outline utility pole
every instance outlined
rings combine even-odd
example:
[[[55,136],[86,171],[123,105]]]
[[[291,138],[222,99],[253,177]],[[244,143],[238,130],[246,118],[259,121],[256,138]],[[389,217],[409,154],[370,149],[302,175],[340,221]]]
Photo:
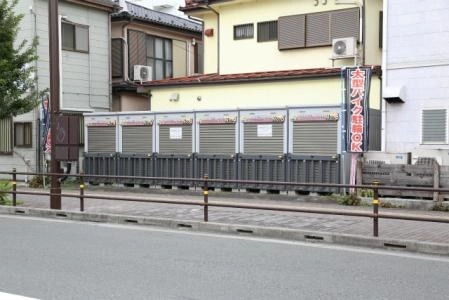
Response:
[[[56,126],[56,117],[59,113],[60,92],[59,47],[59,27],[58,4],[58,0],[48,0],[49,34],[49,50],[50,72],[50,118],[51,126],[50,124],[51,136],[51,150],[50,173],[60,173],[59,163],[56,159],[55,138],[57,133]],[[51,176],[50,197],[50,209],[61,209],[61,189],[59,179],[57,176]]]

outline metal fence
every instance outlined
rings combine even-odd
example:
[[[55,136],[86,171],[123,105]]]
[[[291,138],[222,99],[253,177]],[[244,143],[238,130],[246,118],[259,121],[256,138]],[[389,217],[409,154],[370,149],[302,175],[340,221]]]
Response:
[[[202,201],[194,201],[159,199],[146,199],[127,197],[126,198],[118,196],[112,197],[103,195],[85,194],[85,174],[70,175],[78,178],[80,182],[78,194],[71,194],[58,192],[57,194],[50,192],[35,192],[19,191],[17,188],[17,175],[55,176],[59,178],[64,174],[21,172],[11,171],[13,172],[0,172],[0,174],[6,174],[11,176],[12,191],[4,191],[12,195],[12,205],[16,207],[17,199],[17,195],[21,194],[32,195],[48,195],[51,203],[51,197],[58,196],[60,200],[61,196],[78,198],[80,202],[80,211],[84,211],[85,203],[85,199],[98,199],[108,201],[128,201],[152,203],[162,203],[178,205],[191,205],[202,206],[204,210],[204,222],[209,222],[209,207],[222,207],[244,209],[297,212],[307,213],[337,215],[372,218],[373,222],[373,236],[377,237],[379,234],[379,218],[391,219],[445,223],[449,223],[449,218],[438,216],[428,216],[406,215],[391,213],[384,214],[379,212],[379,206],[380,202],[378,196],[379,188],[394,190],[435,192],[444,193],[449,193],[449,189],[440,189],[416,187],[379,186],[378,184],[368,185],[327,184],[282,182],[283,183],[264,181],[236,181],[209,179],[207,175],[202,179],[190,178],[188,180],[204,187],[200,196]],[[272,185],[280,184],[292,186],[296,188],[297,186],[326,187],[344,189],[348,188],[355,189],[372,189],[374,195],[372,200],[373,212],[367,212],[336,209],[318,209],[302,208],[286,206],[274,206],[255,204],[247,204],[223,202],[215,201],[211,203],[208,188],[211,183],[220,181],[229,182],[235,182],[239,184]],[[115,181],[125,179],[129,179],[125,176],[107,176],[107,181]],[[150,178],[138,177],[135,179],[167,180],[166,183],[171,181],[167,178]],[[178,182],[179,178],[171,178],[172,184]],[[100,177],[103,175],[90,175],[93,178]]]

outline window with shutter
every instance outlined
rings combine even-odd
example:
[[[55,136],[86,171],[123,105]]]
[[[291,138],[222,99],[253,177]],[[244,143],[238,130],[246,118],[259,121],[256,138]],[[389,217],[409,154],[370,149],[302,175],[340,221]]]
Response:
[[[447,109],[426,109],[422,111],[422,144],[447,144]]]
[[[6,118],[4,119],[0,119],[0,154],[12,154],[13,149],[12,144],[13,137],[12,132],[12,119],[10,118]]]
[[[284,50],[305,47],[305,15],[282,16],[278,20],[278,26],[279,30],[278,35],[278,47],[280,50]]]

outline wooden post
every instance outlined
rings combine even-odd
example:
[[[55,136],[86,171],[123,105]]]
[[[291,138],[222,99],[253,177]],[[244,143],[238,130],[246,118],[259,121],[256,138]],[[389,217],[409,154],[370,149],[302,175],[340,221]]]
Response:
[[[433,188],[437,189],[440,188],[440,168],[439,164],[435,161],[433,163]],[[439,192],[434,192],[433,195],[433,201],[439,203],[441,202],[441,198],[440,197]]]

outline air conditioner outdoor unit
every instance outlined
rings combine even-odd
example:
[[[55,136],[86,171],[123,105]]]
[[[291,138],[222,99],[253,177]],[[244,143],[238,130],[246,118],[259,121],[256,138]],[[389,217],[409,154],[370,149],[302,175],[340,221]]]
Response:
[[[333,39],[332,42],[332,57],[333,59],[354,57],[356,54],[356,45],[357,47],[356,39],[353,37],[349,37],[345,38],[341,38]]]
[[[134,65],[133,80],[136,81],[144,82],[151,81],[152,79],[152,67],[150,66],[138,65]]]

